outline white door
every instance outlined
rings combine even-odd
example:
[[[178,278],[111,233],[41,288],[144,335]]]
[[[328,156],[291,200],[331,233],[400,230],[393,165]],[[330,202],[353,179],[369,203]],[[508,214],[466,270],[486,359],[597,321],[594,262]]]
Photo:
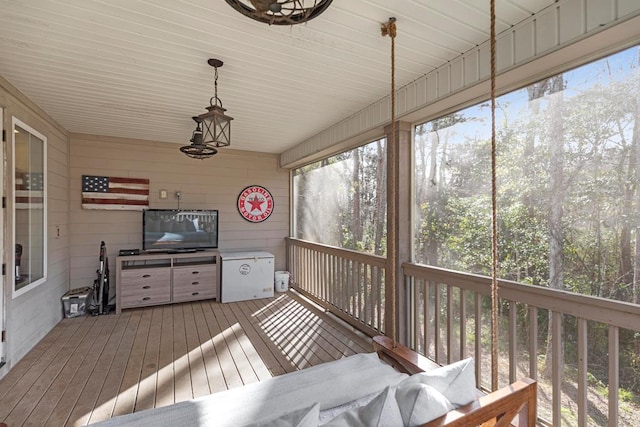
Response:
[[[4,297],[5,293],[11,291],[8,289],[5,290],[5,284],[4,282],[5,276],[0,274],[0,330],[5,331],[5,301]],[[5,209],[0,207],[0,229],[1,233],[0,244],[0,260],[4,260],[3,254],[7,241],[6,237],[7,235],[5,227]],[[10,137],[9,135],[3,135],[6,137],[1,141],[0,154],[0,189],[4,189],[4,159],[6,155],[6,139]],[[0,338],[0,367],[5,361],[4,342]],[[0,134],[3,134],[4,112],[2,108],[0,108]],[[6,277],[14,277],[8,270]],[[8,269],[11,264],[9,262],[6,268]],[[3,192],[2,196],[4,201],[5,194]],[[8,283],[13,283],[12,281],[8,281]]]

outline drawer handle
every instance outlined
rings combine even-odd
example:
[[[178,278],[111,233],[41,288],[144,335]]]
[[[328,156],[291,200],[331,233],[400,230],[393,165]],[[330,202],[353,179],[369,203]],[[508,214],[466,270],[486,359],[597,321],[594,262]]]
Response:
[[[195,274],[193,275],[198,274],[199,274],[199,271],[193,271],[192,274]]]
[[[192,281],[192,285],[197,285],[200,283],[197,281],[193,282]]]
[[[143,297],[142,299],[143,301],[147,301],[151,299],[151,297]]]
[[[141,288],[145,289],[150,289],[150,286],[148,285],[146,285]]]
[[[141,277],[146,278],[148,278],[152,276],[149,274],[145,274]]]
[[[192,293],[192,296],[196,296],[199,295],[199,292],[196,292]]]

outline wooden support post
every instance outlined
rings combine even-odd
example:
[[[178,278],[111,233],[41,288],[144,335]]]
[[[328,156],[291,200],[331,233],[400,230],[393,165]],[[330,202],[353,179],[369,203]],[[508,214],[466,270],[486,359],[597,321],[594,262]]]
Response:
[[[394,189],[387,187],[387,204],[395,197],[396,209],[396,218],[388,218],[387,229],[387,235],[390,235],[389,231],[393,226],[395,238],[393,242],[387,239],[387,254],[391,253],[388,246],[394,243],[396,250],[396,271],[394,272],[396,279],[396,312],[397,338],[399,342],[406,344],[408,339],[408,329],[406,323],[408,305],[405,281],[402,272],[402,263],[411,261],[412,244],[411,215],[412,209],[411,200],[412,188],[412,125],[407,122],[396,122],[396,147],[391,147],[391,137],[392,127],[390,123],[384,130],[387,138],[387,182],[391,182],[389,177],[392,170],[396,170],[396,177],[395,182],[398,187]],[[388,336],[392,336],[390,315],[392,311],[389,305],[391,298],[389,286],[385,286],[386,293],[385,298],[386,303],[385,312],[385,331]],[[396,162],[395,168],[391,168],[390,158],[395,158]],[[395,156],[391,156],[391,150],[395,150]],[[387,270],[387,274],[393,273]]]

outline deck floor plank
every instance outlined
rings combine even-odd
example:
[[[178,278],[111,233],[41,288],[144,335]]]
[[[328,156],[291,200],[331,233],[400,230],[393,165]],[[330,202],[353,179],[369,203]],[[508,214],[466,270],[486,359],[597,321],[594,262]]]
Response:
[[[188,353],[188,360],[191,377],[192,394],[194,398],[210,394],[210,390],[207,377],[202,349],[202,344],[199,337],[197,329],[193,307],[193,304],[183,304],[185,331]]]
[[[210,333],[219,362],[221,370],[225,383],[227,389],[231,389],[243,385],[242,380],[238,371],[236,365],[233,361],[232,356],[223,336],[221,328],[214,314],[214,312],[220,303],[208,302],[203,306]]]
[[[303,342],[300,336],[300,332],[305,326],[305,320],[295,318],[290,314],[296,310],[295,303],[289,299],[285,300],[279,300],[272,304],[266,305],[265,309],[262,313],[264,316],[264,324],[275,339],[282,344],[283,350],[288,354],[296,354],[292,358],[299,370],[310,366],[314,366],[323,363],[328,360],[324,354],[324,350],[318,347],[315,342],[307,343]],[[314,348],[320,350],[321,354],[314,352]],[[281,326],[287,324],[287,329]]]
[[[157,378],[159,358],[159,349],[162,330],[162,319],[163,311],[161,306],[151,308],[151,321],[145,347],[135,405],[135,411],[149,409],[155,407]]]
[[[266,379],[272,376],[257,352],[253,344],[247,337],[245,330],[250,328],[246,325],[240,323],[240,319],[234,314],[234,311],[239,311],[239,307],[240,303],[233,303],[231,304],[221,304],[221,310],[227,321],[230,326],[231,332],[235,335],[236,339],[255,375],[258,381]]]
[[[0,381],[0,422],[8,422],[11,427],[24,425],[79,426],[144,409],[164,406],[210,393],[229,389],[360,352],[370,351],[368,340],[294,292],[288,292],[271,298],[223,304],[213,301],[205,301],[127,310],[117,315],[64,319]]]
[[[118,347],[115,358],[110,368],[105,382],[98,398],[98,405],[92,412],[89,422],[92,423],[107,419],[111,417],[115,406],[116,397],[122,383],[133,346],[137,331],[137,328],[141,317],[131,312],[126,312],[122,314],[129,314],[126,329]]]
[[[14,385],[19,382],[22,377],[30,372],[39,359],[45,355],[55,343],[57,343],[67,328],[77,323],[80,319],[65,319],[57,325],[54,329],[35,345],[33,349],[26,354],[2,379],[3,386],[0,390],[0,403],[11,392]]]
[[[226,390],[227,388],[217,355],[209,329],[205,315],[204,306],[205,303],[195,303],[193,304],[196,327],[202,351],[209,389],[211,393]]]
[[[173,361],[173,311],[170,305],[162,306],[162,313],[161,334],[159,346],[158,371],[156,389],[156,398],[155,407],[160,407],[169,405],[175,403],[175,379]]]
[[[239,342],[232,330],[231,325],[224,314],[224,308],[225,304],[217,304],[213,311],[222,331],[222,335],[231,355],[232,360],[235,364],[243,385],[257,382],[258,378],[252,368],[250,363]]]
[[[102,332],[96,338],[90,350],[86,355],[81,363],[74,372],[68,386],[64,391],[55,407],[43,425],[61,426],[66,424],[81,394],[93,371],[103,349],[107,344],[110,333],[117,321],[116,317],[110,315],[108,319],[100,319],[95,320],[103,325]]]
[[[106,322],[98,322],[96,318],[86,318],[84,323],[90,328],[87,334],[83,337],[81,342],[62,370],[53,382],[48,387],[46,391],[24,423],[24,425],[41,425],[43,420],[48,419],[58,404],[63,394],[67,388],[72,386],[72,380],[79,366],[83,364],[89,353],[95,348],[95,344],[99,337],[105,333]],[[7,417],[6,423],[14,424],[18,424]]]
[[[185,401],[193,398],[193,393],[191,385],[191,375],[189,371],[189,366],[187,352],[187,345],[185,333],[184,310],[181,304],[173,304],[173,333],[174,355],[175,392],[175,402]]]
[[[122,338],[124,334],[128,320],[128,316],[112,316],[113,319],[108,320],[116,323],[108,337],[107,343],[103,348],[93,369],[72,411],[66,425],[77,426],[87,425],[93,410],[98,403],[98,397],[103,386],[107,378],[107,375],[115,357]]]
[[[293,328],[289,324],[287,330],[283,330],[277,323],[277,319],[275,319],[269,307],[276,303],[264,304],[263,301],[256,300],[249,303],[253,305],[255,312],[255,316],[260,327],[271,341],[276,345],[279,350],[297,370],[312,366],[303,353],[295,346],[290,341],[290,335],[294,334]]]
[[[264,361],[272,376],[276,376],[295,371],[295,367],[269,338],[261,327],[252,310],[251,305],[246,302],[242,302],[237,305],[238,309],[235,314],[244,318],[245,331],[257,350],[259,355]]]
[[[113,416],[125,414],[134,412],[137,393],[146,343],[150,328],[151,318],[152,313],[150,309],[147,308],[139,310],[135,310],[140,318],[130,355],[120,387],[113,412]]]
[[[56,342],[51,345],[46,352],[33,363],[28,371],[23,375],[13,384],[8,392],[1,401],[0,408],[0,419],[6,419],[16,406],[29,390],[40,378],[52,362],[54,362],[61,354],[65,345],[73,338],[78,330],[84,324],[84,319],[71,319],[75,320],[70,326],[65,329]]]

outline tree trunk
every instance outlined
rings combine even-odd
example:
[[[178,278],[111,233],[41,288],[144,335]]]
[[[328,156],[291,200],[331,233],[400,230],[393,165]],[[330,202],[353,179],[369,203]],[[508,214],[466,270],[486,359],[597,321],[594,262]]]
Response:
[[[352,236],[353,240],[351,249],[358,250],[358,244],[362,242],[362,231],[361,208],[360,204],[361,198],[361,192],[360,171],[361,167],[360,148],[353,150],[353,160],[352,183],[353,192],[352,193],[352,223],[353,227],[352,232]]]
[[[427,212],[434,214],[437,201],[438,181],[437,183],[438,171],[437,156],[439,144],[439,131],[436,119],[433,123],[433,130],[430,136],[429,174],[426,181],[426,202],[428,206]],[[425,263],[429,265],[437,265],[438,247],[438,242],[428,230],[426,237],[425,256]]]
[[[564,171],[564,143],[562,114],[564,81],[562,74],[551,78],[549,109],[549,126],[550,162],[549,166],[550,186],[550,205],[548,222],[549,228],[549,286],[554,289],[564,289],[563,274],[564,261],[563,252],[563,231],[562,227],[563,213],[563,205],[565,194]],[[543,375],[549,377],[551,373],[552,364],[551,358],[552,354],[552,323],[551,312],[549,312],[549,321],[547,337],[547,347]]]
[[[386,215],[386,142],[383,144],[382,140],[377,140],[377,162],[378,162],[376,174],[376,189],[377,193],[376,202],[376,214],[374,220],[375,238],[375,248],[374,250],[375,254],[380,255],[385,254],[387,249],[383,250],[382,240],[384,235]]]

